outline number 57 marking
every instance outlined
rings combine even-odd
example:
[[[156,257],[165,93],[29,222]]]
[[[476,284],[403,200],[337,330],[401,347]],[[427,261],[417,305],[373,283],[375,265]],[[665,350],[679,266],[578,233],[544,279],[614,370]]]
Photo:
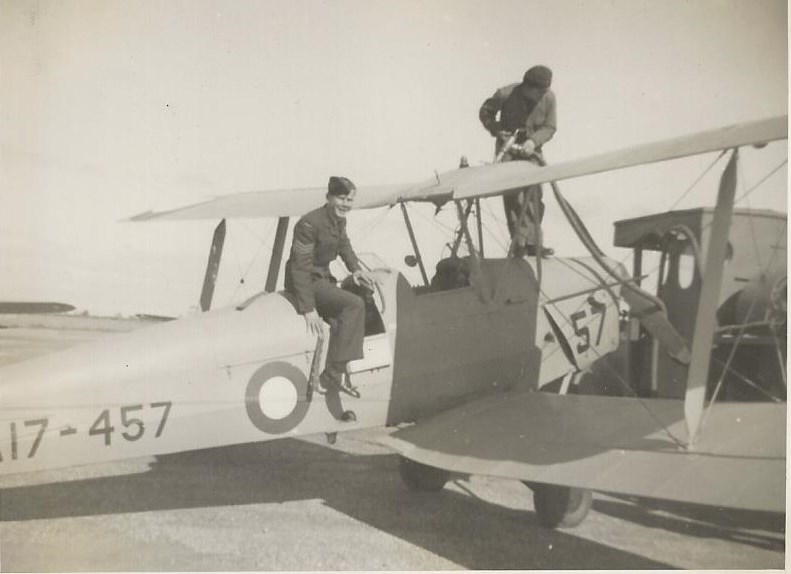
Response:
[[[581,354],[587,351],[590,347],[591,342],[590,332],[588,327],[590,320],[584,324],[580,322],[587,317],[588,313],[585,309],[581,309],[570,316],[575,335],[581,339],[577,345],[577,352]],[[596,300],[593,294],[588,297],[587,302],[590,306],[590,314],[600,316],[595,345],[599,345],[602,337],[606,314],[607,306]]]

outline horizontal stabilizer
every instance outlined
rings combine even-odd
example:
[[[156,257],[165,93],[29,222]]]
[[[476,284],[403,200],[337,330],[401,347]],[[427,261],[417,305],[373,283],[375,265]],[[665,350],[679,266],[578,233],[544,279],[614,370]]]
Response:
[[[785,510],[785,403],[715,403],[693,452],[682,446],[678,438],[686,438],[682,400],[621,398],[524,392],[493,396],[464,405],[396,432],[379,440],[404,456],[418,462],[456,472],[485,475],[647,497],[736,508],[780,512]]]

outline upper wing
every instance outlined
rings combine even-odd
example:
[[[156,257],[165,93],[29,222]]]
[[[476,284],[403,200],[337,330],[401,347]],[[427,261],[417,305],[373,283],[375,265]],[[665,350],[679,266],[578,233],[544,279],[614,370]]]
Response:
[[[570,178],[741,146],[768,142],[787,138],[787,116],[740,124],[629,148],[541,168],[525,160],[451,170],[414,185],[359,186],[355,204],[361,209],[391,205],[401,201],[461,199],[499,194],[531,185]],[[322,187],[240,193],[220,197],[190,206],[162,212],[146,212],[132,217],[133,222],[160,219],[213,219],[291,216],[301,215],[323,203],[326,189]]]
[[[553,181],[558,181],[597,173],[728,149],[747,145],[762,144],[788,138],[788,116],[782,116],[773,118],[739,124],[632,147],[577,160],[570,161],[532,170],[526,173],[500,177],[495,186],[475,188],[466,184],[454,190],[454,199],[497,194],[504,190]]]
[[[199,203],[167,211],[157,212],[148,211],[131,217],[130,221],[208,219],[276,217],[285,216],[299,216],[322,205],[327,192],[325,187],[246,192],[222,196]],[[405,186],[362,186],[358,191],[356,205],[363,208],[389,205],[395,191]]]
[[[502,477],[687,502],[782,512],[785,508],[785,404],[763,403],[716,403],[693,452],[685,449],[669,435],[685,437],[682,401],[551,394],[536,392],[503,394],[467,404],[380,439],[386,445],[417,462],[453,471]]]

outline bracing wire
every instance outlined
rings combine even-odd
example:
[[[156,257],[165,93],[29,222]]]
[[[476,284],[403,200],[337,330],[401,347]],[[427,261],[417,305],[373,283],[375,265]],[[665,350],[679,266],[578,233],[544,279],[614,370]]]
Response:
[[[746,191],[741,195],[736,198],[735,203],[738,203],[742,200],[746,198],[786,164],[788,163],[788,158],[786,158],[781,162],[773,169],[765,175],[762,179],[752,186]]]
[[[580,237],[589,240],[595,250],[598,250],[589,233],[564,197],[560,196],[556,189],[556,197],[564,213],[569,212],[572,214],[570,221],[573,227]],[[609,370],[614,372],[618,381],[630,392],[638,399],[639,404],[659,423],[670,438],[679,445],[683,447],[683,443],[672,434],[667,428],[640,399],[628,383],[611,365],[606,364]],[[725,150],[715,158],[715,159],[681,196],[674,202],[670,209],[678,205],[703,178],[713,167],[725,153]],[[747,197],[774,173],[780,169],[787,162],[787,158],[755,185],[739,197],[739,200],[744,199]],[[743,333],[743,329],[740,333],[740,337],[735,344],[728,362],[723,371],[723,377],[728,371],[732,357]],[[569,319],[555,306],[557,311],[568,323]],[[592,347],[595,353],[601,357],[597,349]],[[714,401],[712,399],[709,410]],[[587,244],[589,242],[584,240],[582,241]],[[656,270],[655,268],[651,273]]]
[[[264,247],[268,242],[267,238],[271,233],[274,222],[271,221],[263,238],[249,227],[241,218],[240,221],[243,227],[260,241],[253,257],[249,262],[243,273],[240,273],[240,277],[230,301],[234,301],[245,282],[253,266],[258,259]],[[238,263],[239,270],[241,271],[241,267]],[[237,254],[237,261],[238,259],[238,252]]]
[[[760,251],[754,226],[753,218],[751,215],[748,219],[748,224],[750,231],[752,243],[752,246],[759,269],[763,267],[760,254]],[[744,166],[744,162],[740,156],[737,156],[738,168],[737,172],[739,177],[739,184],[742,189],[746,189],[745,181]],[[749,197],[744,198],[747,204],[747,207],[750,208]]]
[[[709,165],[693,182],[681,195],[666,211],[670,211],[680,204],[683,200],[700,182],[728,151],[724,149],[719,155],[718,154]]]
[[[361,241],[367,238],[370,234],[389,214],[394,206],[395,205],[391,205],[384,209],[368,224],[364,230],[359,233],[357,239]]]
[[[701,423],[701,430],[708,416],[708,415],[716,401],[726,375],[730,372],[736,372],[731,370],[730,366],[735,356],[737,350],[742,341],[748,325],[744,322],[740,327],[736,339],[733,343],[728,357],[724,365],[723,369]],[[765,267],[762,266],[761,271],[765,272],[770,269],[778,251],[773,251]],[[757,297],[752,300],[745,317],[745,321],[749,320],[752,314],[753,309],[758,301]],[[785,234],[785,225],[781,231]],[[740,380],[746,380],[743,376]]]

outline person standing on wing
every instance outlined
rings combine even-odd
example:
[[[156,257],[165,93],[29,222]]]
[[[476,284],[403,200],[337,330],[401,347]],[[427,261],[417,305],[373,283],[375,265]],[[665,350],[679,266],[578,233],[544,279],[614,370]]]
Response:
[[[503,153],[501,161],[528,160],[535,161],[535,154],[540,154],[543,145],[552,138],[557,128],[555,93],[550,89],[553,72],[546,66],[538,65],[530,68],[525,74],[521,84],[512,84],[498,89],[493,96],[485,100],[479,111],[479,118],[485,128],[496,140],[495,152],[498,156],[513,134],[519,131],[512,145]],[[537,185],[503,195],[504,208],[510,234],[515,244],[514,254],[521,257],[525,254],[534,255],[536,251],[537,235],[536,221],[542,221],[544,210],[541,186]],[[525,200],[529,202],[525,215],[520,221],[522,206]],[[552,249],[543,249],[542,256],[551,255]],[[532,213],[537,203],[538,215]]]
[[[309,332],[323,337],[324,329],[323,319],[333,319],[325,371],[320,375],[320,384],[326,389],[335,388],[353,396],[359,396],[349,380],[347,373],[347,365],[349,361],[363,358],[363,347],[365,312],[364,302],[361,297],[337,287],[337,281],[330,273],[329,264],[339,256],[352,274],[353,282],[358,285],[372,286],[375,280],[372,274],[362,269],[346,233],[346,215],[352,208],[356,192],[354,184],[347,178],[333,176],[329,179],[325,205],[304,215],[295,226],[289,260],[286,265],[285,288],[296,297],[298,312],[303,315]]]

